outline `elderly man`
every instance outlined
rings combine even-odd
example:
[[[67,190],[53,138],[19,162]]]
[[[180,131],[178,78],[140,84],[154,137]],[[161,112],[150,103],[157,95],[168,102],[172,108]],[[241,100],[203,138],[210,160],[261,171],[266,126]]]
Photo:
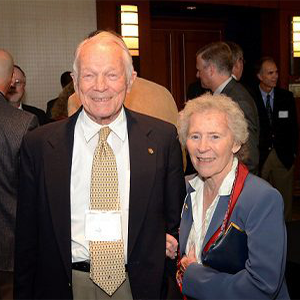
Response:
[[[10,88],[7,94],[7,97],[11,105],[15,106],[15,107],[33,114],[37,116],[40,125],[44,125],[45,124],[49,121],[44,111],[36,107],[24,104],[22,102],[25,92],[26,81],[26,77],[24,72],[19,66],[15,65],[14,67],[14,71],[12,83]]]
[[[13,72],[13,59],[9,53],[0,49],[0,140],[0,147],[1,151],[0,158],[0,246],[0,299],[13,299],[13,278],[14,262],[13,258],[14,254],[14,238],[15,220],[17,201],[18,176],[19,166],[19,152],[23,136],[27,131],[37,127],[37,119],[33,115],[16,109],[9,105],[5,96],[11,84]]]
[[[176,129],[173,125],[126,109],[123,104],[136,76],[128,49],[120,38],[109,32],[102,32],[85,40],[78,46],[75,57],[73,77],[75,90],[84,108],[65,121],[50,124],[45,128],[41,127],[35,133],[26,135],[21,152],[21,183],[16,233],[17,237],[16,252],[15,295],[17,299],[160,299],[165,276],[167,255],[174,258],[180,216],[185,190],[182,166],[182,157]],[[166,233],[169,244],[166,253]]]
[[[248,143],[249,157],[246,164],[250,171],[254,173],[258,173],[259,150],[258,152],[259,134],[259,122],[258,115],[254,100],[243,86],[231,77],[233,65],[231,50],[227,44],[222,42],[216,42],[205,46],[197,52],[196,59],[197,77],[200,78],[202,87],[209,89],[215,94],[225,94],[230,97],[233,101],[237,102],[244,113],[248,123],[249,137]]]
[[[255,99],[259,115],[260,123],[260,175],[280,191],[283,197],[285,206],[285,219],[290,222],[292,218],[293,184],[294,162],[297,151],[298,133],[298,129],[295,100],[292,93],[284,89],[276,87],[278,79],[278,70],[275,61],[270,57],[263,57],[259,62],[257,66],[257,76],[260,82],[256,89],[256,97]]]

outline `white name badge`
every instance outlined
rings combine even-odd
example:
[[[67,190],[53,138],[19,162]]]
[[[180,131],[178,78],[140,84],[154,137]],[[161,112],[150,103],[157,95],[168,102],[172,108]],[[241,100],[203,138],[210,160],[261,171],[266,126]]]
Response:
[[[288,118],[288,111],[279,111],[279,116],[278,114],[279,118]]]
[[[91,241],[117,241],[122,239],[121,222],[121,211],[107,211],[91,210],[87,210],[85,216],[85,236],[86,240]]]

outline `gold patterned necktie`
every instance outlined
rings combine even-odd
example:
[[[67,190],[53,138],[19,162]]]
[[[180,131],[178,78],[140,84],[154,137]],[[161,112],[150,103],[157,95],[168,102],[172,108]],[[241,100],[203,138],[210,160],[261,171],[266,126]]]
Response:
[[[109,211],[120,211],[120,204],[118,190],[118,179],[116,161],[115,156],[111,148],[107,142],[107,138],[111,130],[109,127],[102,127],[99,133],[99,141],[94,153],[91,181],[90,205],[90,209],[94,210]],[[117,241],[89,241],[91,263],[90,276],[93,282],[96,284],[109,295],[111,296],[125,280],[125,267],[123,242],[122,239]]]

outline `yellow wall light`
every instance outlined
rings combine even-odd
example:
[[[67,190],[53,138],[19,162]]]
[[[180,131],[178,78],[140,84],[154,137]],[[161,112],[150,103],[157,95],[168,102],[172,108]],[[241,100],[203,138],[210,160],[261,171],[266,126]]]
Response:
[[[121,5],[121,33],[122,37],[130,52],[132,56],[139,56],[139,38],[138,17],[138,7],[135,5]]]
[[[292,19],[292,49],[293,57],[300,57],[300,16],[293,16]]]

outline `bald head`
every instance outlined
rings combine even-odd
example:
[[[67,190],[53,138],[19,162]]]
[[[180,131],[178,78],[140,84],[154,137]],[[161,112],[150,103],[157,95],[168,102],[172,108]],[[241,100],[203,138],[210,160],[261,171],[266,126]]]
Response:
[[[10,87],[12,76],[13,75],[14,63],[12,56],[6,51],[2,49],[0,49],[0,91],[5,95]]]
[[[116,45],[122,49],[123,56],[123,62],[125,67],[126,73],[126,77],[128,82],[130,81],[133,71],[132,57],[128,49],[121,36],[113,32],[105,31],[97,31],[90,34],[89,37],[79,44],[75,53],[75,59],[73,65],[73,73],[78,76],[80,61],[80,56],[83,49],[88,45],[94,44],[101,45]]]

